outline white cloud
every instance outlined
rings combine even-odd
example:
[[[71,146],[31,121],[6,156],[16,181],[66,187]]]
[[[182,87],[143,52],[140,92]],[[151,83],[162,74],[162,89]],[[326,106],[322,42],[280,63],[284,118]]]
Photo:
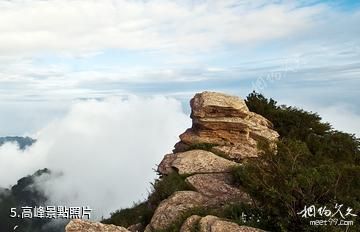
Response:
[[[102,50],[108,48],[143,49],[156,49],[181,51],[202,50],[216,47],[229,43],[239,44],[246,42],[265,41],[295,34],[308,28],[313,17],[324,10],[324,6],[316,5],[311,7],[295,8],[293,4],[274,4],[268,2],[262,6],[263,1],[249,2],[245,4],[235,0],[225,1],[202,1],[195,4],[193,1],[176,1],[164,0],[142,1],[108,0],[97,1],[61,0],[42,1],[38,0],[24,1],[0,1],[0,51],[2,55],[11,54],[31,54],[52,51],[66,54],[70,53],[81,54]]]
[[[322,116],[323,120],[324,121],[329,122],[333,125],[334,129],[335,129],[349,133],[354,134],[359,138],[360,138],[360,114],[355,112],[355,111],[352,106],[346,105],[334,105],[328,107],[318,108],[318,113]]]
[[[357,40],[359,33],[357,27],[360,11],[342,12],[324,3],[309,4],[309,2],[295,3],[291,1],[243,1],[233,0],[179,1],[163,0],[141,1],[111,0],[96,1],[64,0],[52,0],[48,1],[34,0],[24,1],[0,1],[0,100],[53,100],[72,99],[82,97],[102,97],[112,95],[115,88],[117,93],[126,94],[133,91],[126,84],[145,83],[155,83],[159,84],[171,82],[199,82],[208,80],[247,79],[260,69],[272,70],[264,64],[264,59],[274,60],[299,54],[308,61],[307,67],[311,67],[311,78],[330,78],[327,73],[319,73],[324,67],[341,65],[345,68],[359,56],[355,49],[359,44]],[[336,79],[342,79],[348,73],[332,72]],[[356,54],[340,56],[339,51],[345,52],[349,50]],[[249,69],[248,60],[254,61],[251,67],[253,72],[245,72]],[[298,79],[309,78],[304,75]],[[187,70],[196,70],[193,74]]]
[[[145,198],[150,187],[149,183],[155,176],[153,169],[161,160],[164,155],[172,150],[173,145],[177,142],[179,134],[189,127],[190,119],[182,112],[181,105],[177,100],[160,97],[149,98],[145,99],[132,96],[126,100],[112,98],[101,101],[92,100],[79,102],[74,105],[66,116],[53,122],[38,132],[35,137],[39,140],[32,146],[23,152],[18,150],[14,144],[6,144],[0,147],[0,186],[8,186],[14,184],[16,180],[41,168],[48,168],[57,173],[64,173],[60,178],[53,177],[50,181],[41,182],[41,186],[50,198],[50,202],[59,205],[76,206],[89,205],[95,210],[93,216],[99,217],[106,216],[111,212],[122,207],[130,206],[134,202]]]
[[[311,94],[308,90],[304,90],[299,88],[296,95],[292,92],[285,98],[278,98],[280,104],[284,104],[289,106],[298,107],[302,109],[316,113],[321,117],[323,122],[327,122],[332,125],[333,129],[356,135],[356,137],[360,138],[360,113],[358,109],[358,104],[351,103],[344,101],[327,101],[326,103],[319,102],[313,100],[327,93],[326,91],[318,93],[320,95]],[[327,100],[329,100],[331,96],[329,96]]]

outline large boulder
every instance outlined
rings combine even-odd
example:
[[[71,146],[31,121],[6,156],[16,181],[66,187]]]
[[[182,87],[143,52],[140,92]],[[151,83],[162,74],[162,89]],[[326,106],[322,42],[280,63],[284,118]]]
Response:
[[[210,92],[206,91],[201,93],[196,94],[194,98],[190,102],[192,110],[191,118],[219,117],[244,117],[248,114],[249,110],[244,100],[236,96],[225,95],[225,94],[214,92]]]
[[[251,200],[248,194],[243,191],[239,188],[232,185],[233,179],[232,181],[232,176],[226,173],[212,173],[210,174],[198,174],[187,177],[185,180],[193,189],[207,197],[213,201],[220,202],[230,202],[235,201],[239,202],[240,201],[246,203],[251,203]]]
[[[159,230],[163,230],[167,228],[177,220],[181,217],[181,215],[189,210],[206,205],[209,200],[208,198],[197,192],[191,191],[180,191],[176,192],[167,199],[161,202],[157,208],[151,220],[150,225],[147,229],[148,231]]]
[[[244,100],[238,97],[228,95],[220,93],[210,92],[197,93],[190,102],[192,110],[191,117],[193,121],[192,127],[180,135],[180,142],[175,145],[174,152],[182,152],[187,150],[197,144],[208,144],[212,145],[212,151],[219,153],[228,158],[238,162],[242,162],[247,159],[257,157],[261,153],[257,148],[258,141],[265,140],[272,142],[276,141],[279,136],[277,132],[272,129],[273,126],[271,122],[262,116],[249,111]]]
[[[239,226],[238,224],[231,222],[225,220],[214,216],[209,215],[199,220],[199,224],[200,232],[251,232],[263,232],[265,231],[256,228],[245,226]]]
[[[173,167],[172,166],[173,161],[177,158],[176,154],[166,154],[163,159],[158,166],[157,170],[158,172],[158,173],[167,175],[175,171]]]
[[[214,173],[229,172],[235,167],[240,165],[235,162],[228,160],[217,155],[211,152],[202,150],[190,150],[190,151],[178,153],[177,152],[176,157],[170,165],[177,170],[179,174],[183,175],[183,174],[187,175],[191,174],[204,173]]]
[[[111,225],[104,224],[97,222],[92,222],[79,219],[75,219],[70,221],[67,225],[65,229],[66,232],[130,232],[130,231],[122,227]]]

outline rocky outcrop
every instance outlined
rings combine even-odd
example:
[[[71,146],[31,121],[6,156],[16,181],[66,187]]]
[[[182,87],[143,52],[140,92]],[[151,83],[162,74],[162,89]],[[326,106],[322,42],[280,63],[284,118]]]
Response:
[[[179,191],[170,196],[169,198],[160,203],[160,204],[155,211],[150,223],[150,230],[163,230],[168,227],[178,219],[179,219],[182,214],[189,210],[202,206],[207,205],[210,199],[200,193],[193,191]]]
[[[232,185],[232,176],[227,173],[212,173],[210,174],[197,174],[186,178],[185,181],[195,190],[213,201],[218,202],[225,202],[240,201],[246,203],[251,203],[251,198],[243,191],[239,188]]]
[[[219,153],[228,158],[240,162],[249,158],[257,157],[259,153],[257,145],[260,140],[274,141],[279,137],[278,133],[272,129],[273,125],[270,121],[260,115],[250,112],[244,101],[240,98],[219,93],[209,92],[204,92],[195,95],[190,104],[192,109],[191,117],[193,120],[192,128],[189,129],[180,136],[181,141],[175,145],[174,153],[181,152],[186,150],[197,144],[205,144],[212,145],[212,152]]]
[[[175,154],[175,158],[171,164],[172,167],[176,169],[179,174],[183,175],[187,175],[201,173],[215,173],[228,172],[235,167],[239,165],[237,163],[218,156],[210,152],[202,150],[190,150],[192,151],[183,152]]]
[[[211,152],[203,150],[197,149],[193,150],[171,154],[166,155],[158,167],[158,172],[162,174],[169,174],[174,171],[176,171],[182,175],[188,175],[200,173],[218,173],[229,172],[233,168],[239,165],[238,163],[229,160],[221,157]]]
[[[117,226],[113,225],[108,225],[96,222],[91,222],[83,220],[78,219],[74,219],[69,222],[65,229],[66,232],[130,232],[130,231],[122,227]]]
[[[234,202],[252,203],[251,198],[238,186],[234,186],[232,177],[229,173],[233,168],[239,166],[246,159],[258,157],[261,152],[257,149],[258,142],[263,139],[273,143],[278,137],[278,133],[272,129],[272,123],[261,116],[249,111],[244,100],[237,97],[211,92],[204,92],[196,95],[190,102],[192,111],[191,115],[193,126],[180,136],[180,142],[176,144],[173,154],[167,154],[157,168],[160,175],[167,175],[173,172],[186,176],[185,182],[195,191],[187,191],[177,192],[161,203],[156,210],[146,232],[165,229],[180,218],[182,214],[194,208],[217,206]],[[186,219],[180,231],[189,231],[198,221],[202,231],[247,231],[246,227],[241,227],[233,223],[213,217],[203,217],[196,216]]]
[[[180,142],[176,144],[173,153],[165,155],[157,170],[161,177],[168,175],[175,172],[182,176],[189,187],[193,191],[179,191],[174,193],[158,205],[148,225],[135,225],[128,229],[132,231],[146,227],[144,232],[165,231],[185,215],[193,213],[195,209],[218,209],[222,206],[236,202],[251,203],[253,202],[249,195],[242,190],[240,186],[235,185],[230,173],[233,168],[240,166],[248,159],[255,158],[262,154],[257,147],[259,141],[264,140],[274,143],[280,135],[272,129],[272,123],[263,117],[250,111],[243,100],[237,97],[213,92],[203,92],[196,95],[190,102],[192,110],[191,117],[193,121],[192,127],[180,135]],[[185,220],[182,225],[180,231],[185,232],[197,231],[206,232],[258,232],[262,230],[244,226],[213,216],[202,217],[194,215]],[[73,221],[67,227],[68,231],[85,231],[83,228],[90,228],[86,231],[129,231],[121,227],[114,227],[102,226],[98,223],[93,224],[77,221]]]

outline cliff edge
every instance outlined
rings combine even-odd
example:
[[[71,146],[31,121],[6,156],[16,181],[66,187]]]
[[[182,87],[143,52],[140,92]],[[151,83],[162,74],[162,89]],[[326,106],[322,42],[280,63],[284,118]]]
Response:
[[[191,190],[177,191],[158,204],[149,223],[143,231],[147,232],[166,231],[170,226],[192,210],[202,208],[216,208],[234,202],[252,203],[252,199],[240,187],[233,184],[231,170],[249,159],[253,159],[261,155],[257,145],[262,139],[274,143],[280,135],[274,130],[271,122],[262,116],[252,112],[248,108],[244,100],[238,97],[214,92],[203,92],[196,94],[190,102],[191,108],[192,127],[180,135],[180,140],[175,146],[173,153],[165,155],[158,167],[158,172],[162,178],[173,173],[181,175]],[[207,216],[190,215],[183,221],[180,232],[191,232],[195,228],[202,232],[240,231],[262,231],[258,229],[239,225],[224,219],[209,215]],[[66,229],[67,232],[83,231],[134,231],[141,230],[134,226],[127,229],[119,227],[107,226],[102,226],[98,223],[93,225],[96,229],[90,230],[91,223],[81,226],[84,222],[80,220],[70,222]],[[80,229],[86,227],[86,230]]]

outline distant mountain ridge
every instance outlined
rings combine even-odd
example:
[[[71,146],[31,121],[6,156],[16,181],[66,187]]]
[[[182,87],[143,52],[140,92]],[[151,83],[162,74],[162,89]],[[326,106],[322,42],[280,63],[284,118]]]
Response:
[[[32,232],[57,232],[62,231],[56,227],[50,228],[44,226],[52,220],[48,218],[26,218],[16,217],[14,218],[9,216],[12,208],[16,209],[17,213],[20,213],[22,207],[26,206],[32,208],[40,206],[45,206],[47,199],[44,193],[34,188],[35,179],[43,175],[49,175],[51,174],[50,170],[46,169],[41,169],[30,175],[28,175],[18,180],[16,184],[9,188],[0,188],[0,231],[13,231],[14,226],[19,226],[16,231],[19,232],[31,231]]]
[[[0,146],[7,142],[16,142],[21,150],[23,150],[30,146],[36,142],[36,139],[34,139],[30,137],[26,136],[27,137],[15,136],[7,136],[5,137],[0,137]]]

